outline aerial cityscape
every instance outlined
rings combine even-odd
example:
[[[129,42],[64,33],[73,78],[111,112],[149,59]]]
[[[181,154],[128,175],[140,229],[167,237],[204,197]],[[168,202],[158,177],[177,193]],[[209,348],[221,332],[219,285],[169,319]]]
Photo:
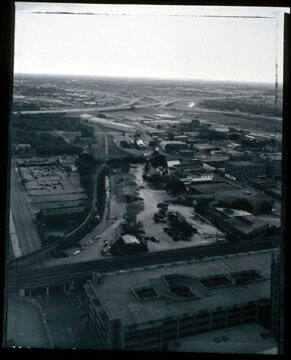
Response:
[[[282,326],[282,220],[281,213],[282,191],[282,131],[283,85],[259,82],[109,76],[14,73],[13,100],[10,121],[10,135],[11,150],[9,232],[7,238],[6,320],[4,346],[8,348],[130,350],[177,352],[256,354],[282,354],[283,341]]]

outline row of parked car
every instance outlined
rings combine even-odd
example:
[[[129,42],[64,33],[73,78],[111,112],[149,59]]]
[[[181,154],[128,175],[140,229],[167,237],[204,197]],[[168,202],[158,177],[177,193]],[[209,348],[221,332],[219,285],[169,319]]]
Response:
[[[83,245],[80,245],[79,249],[74,251],[72,254],[74,256],[75,256],[81,253],[81,251],[86,249],[86,247],[91,245],[93,244],[93,240],[89,239],[88,240],[87,239]],[[92,238],[92,239],[96,240],[100,238],[101,237],[97,235],[93,235]]]
[[[150,236],[146,236],[145,239],[146,240],[159,243],[160,241],[156,238],[158,237]]]

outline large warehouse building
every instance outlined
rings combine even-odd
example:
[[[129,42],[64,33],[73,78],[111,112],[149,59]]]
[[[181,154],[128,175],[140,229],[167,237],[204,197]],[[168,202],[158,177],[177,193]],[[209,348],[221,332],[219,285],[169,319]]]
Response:
[[[93,280],[89,280],[85,286],[87,297],[87,313],[90,325],[96,332],[96,336],[101,339],[104,348],[113,349],[163,350],[169,341],[210,331],[253,322],[259,322],[270,317],[270,270],[271,256],[269,251],[259,253],[227,256],[209,260],[191,261],[152,266],[141,269],[122,270],[116,273],[94,274]]]
[[[80,185],[80,176],[76,168],[72,165],[69,170],[66,161],[62,163],[43,163],[23,166],[19,166],[19,173],[29,199],[35,212],[40,212],[43,217],[48,218],[61,215],[66,216],[79,215],[84,211],[88,198],[84,188]]]

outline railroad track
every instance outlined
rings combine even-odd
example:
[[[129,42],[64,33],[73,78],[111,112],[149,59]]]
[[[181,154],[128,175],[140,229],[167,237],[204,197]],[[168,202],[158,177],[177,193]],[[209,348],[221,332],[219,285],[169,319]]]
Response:
[[[39,272],[33,269],[20,271],[10,271],[8,274],[8,291],[14,291],[21,288],[32,288],[43,287],[53,285],[60,285],[70,280],[83,279],[85,280],[90,278],[93,272],[106,272],[122,270],[133,268],[140,268],[152,265],[161,265],[165,263],[177,261],[183,261],[208,257],[220,256],[268,249],[276,248],[280,245],[281,235],[260,239],[256,239],[246,240],[242,243],[205,246],[185,248],[126,256],[74,264],[43,268]]]

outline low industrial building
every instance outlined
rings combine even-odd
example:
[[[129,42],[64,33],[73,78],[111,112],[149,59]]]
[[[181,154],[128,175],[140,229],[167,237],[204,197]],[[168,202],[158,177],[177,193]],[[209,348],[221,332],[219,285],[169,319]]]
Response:
[[[238,187],[232,184],[222,181],[217,181],[213,180],[213,181],[205,183],[199,183],[190,185],[188,189],[188,193],[199,196],[206,196],[214,200],[216,198],[216,194],[222,191],[225,191],[230,190],[230,191],[238,189]]]
[[[221,168],[225,168],[226,164],[229,162],[230,158],[230,156],[224,155],[197,155],[199,154],[195,155],[195,159],[196,159],[202,162],[200,163],[206,164],[216,169]]]
[[[180,150],[187,149],[187,144],[185,142],[181,141],[162,141],[161,144],[162,151],[163,150],[167,152],[178,151]]]
[[[140,253],[144,252],[148,250],[147,246],[139,241],[134,235],[129,234],[125,234],[119,238],[115,241],[111,243],[111,250],[112,254],[117,255],[124,255],[131,254]]]
[[[270,252],[252,254],[232,255],[221,258],[165,264],[136,269],[123,270],[113,273],[94,274],[84,287],[87,297],[87,314],[90,326],[96,333],[104,348],[109,349],[155,350],[164,350],[170,341],[207,332],[260,321],[270,317]]]
[[[237,190],[232,190],[216,192],[216,200],[218,201],[222,201],[227,204],[230,205],[234,202],[238,200],[247,200],[251,205],[253,209],[252,211],[254,214],[258,214],[264,212],[264,209],[262,208],[262,204],[268,204],[270,208],[271,209],[273,202],[272,198],[261,192],[259,192],[255,190],[249,190],[235,189]]]
[[[218,227],[223,231],[237,238],[242,239],[250,238],[261,235],[264,235],[268,228],[269,228],[269,224],[261,219],[257,219],[254,215],[250,213],[245,211],[227,208],[215,207],[209,206],[205,211],[205,216]]]
[[[238,161],[231,161],[226,164],[225,171],[225,176],[233,179],[252,178],[264,175],[266,174],[266,165],[264,162]]]
[[[217,149],[217,146],[205,143],[201,143],[197,144],[197,143],[193,145],[193,150],[198,152],[202,152],[203,154],[203,152],[207,153],[208,151],[208,153],[213,150]]]

